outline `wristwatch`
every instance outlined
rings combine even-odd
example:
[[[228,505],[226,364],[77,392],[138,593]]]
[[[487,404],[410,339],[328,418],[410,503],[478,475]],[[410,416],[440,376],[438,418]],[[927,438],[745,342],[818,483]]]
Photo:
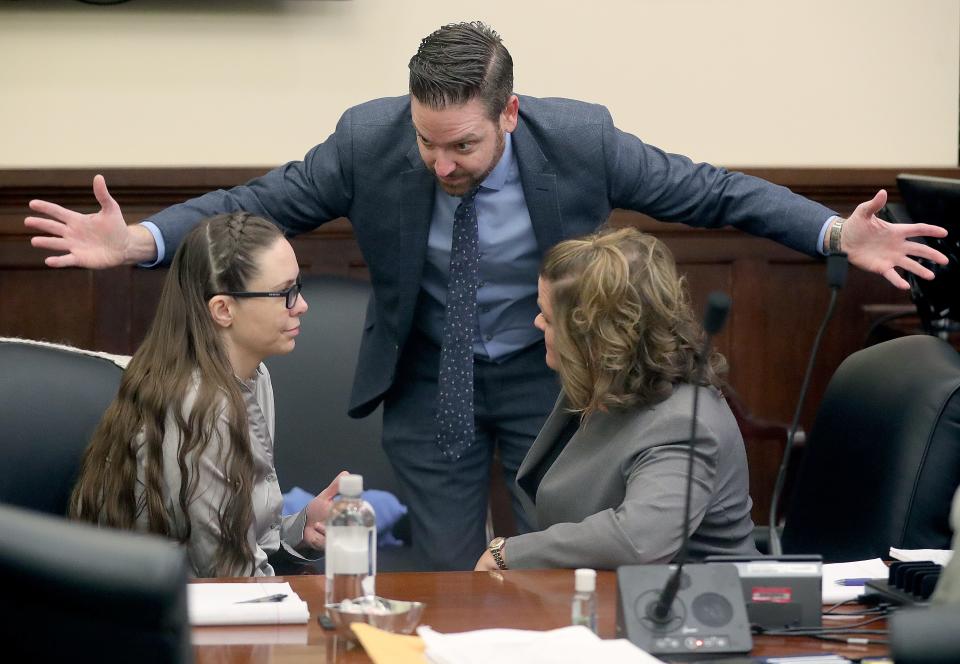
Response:
[[[499,569],[506,570],[507,566],[504,558],[503,551],[507,539],[501,536],[495,538],[489,543],[488,548]]]
[[[842,230],[845,220],[845,219],[837,217],[831,224],[828,234],[828,250],[830,254],[838,254],[842,252],[841,243]]]

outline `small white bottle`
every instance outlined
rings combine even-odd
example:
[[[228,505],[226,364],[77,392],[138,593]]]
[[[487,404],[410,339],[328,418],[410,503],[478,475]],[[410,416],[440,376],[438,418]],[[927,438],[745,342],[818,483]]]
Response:
[[[363,479],[361,475],[350,474],[341,477],[339,484],[340,499],[333,504],[326,523],[325,570],[325,600],[328,604],[375,595],[375,584],[377,537],[375,513],[369,503],[362,499]]]
[[[588,568],[575,569],[575,592],[572,599],[571,612],[572,625],[583,625],[595,633],[597,629],[596,586],[596,571]]]

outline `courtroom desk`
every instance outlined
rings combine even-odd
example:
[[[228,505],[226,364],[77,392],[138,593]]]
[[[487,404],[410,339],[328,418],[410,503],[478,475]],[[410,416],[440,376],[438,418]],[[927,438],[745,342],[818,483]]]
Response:
[[[570,600],[573,590],[573,570],[510,570],[490,573],[465,572],[387,573],[377,575],[377,594],[386,598],[421,601],[427,604],[421,622],[442,633],[490,628],[551,629],[570,625]],[[247,582],[289,581],[294,591],[310,606],[311,618],[306,626],[274,626],[200,627],[192,629],[196,664],[259,664],[338,663],[370,662],[362,649],[322,629],[316,619],[324,605],[324,576],[317,575],[228,580]],[[757,637],[752,655],[762,656],[824,652],[838,652],[852,658],[887,653],[882,646],[855,647],[805,638]],[[616,585],[614,572],[599,572],[597,580],[598,606],[598,631],[602,638],[615,638]]]

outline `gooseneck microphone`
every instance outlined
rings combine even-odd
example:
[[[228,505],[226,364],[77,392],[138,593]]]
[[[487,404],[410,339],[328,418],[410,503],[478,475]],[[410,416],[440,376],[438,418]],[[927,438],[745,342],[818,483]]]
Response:
[[[768,530],[769,534],[769,553],[775,556],[783,555],[782,546],[777,526],[777,515],[780,499],[784,486],[787,468],[794,445],[799,422],[809,385],[816,357],[826,328],[834,312],[839,292],[845,284],[848,266],[847,255],[843,253],[832,253],[827,258],[827,279],[831,294],[827,310],[815,338],[806,369],[793,419],[788,432],[787,440],[778,473],[771,500]]]
[[[672,607],[680,586],[683,566],[686,561],[688,553],[690,511],[692,499],[692,484],[699,392],[706,366],[709,360],[709,351],[713,337],[721,330],[726,320],[731,304],[731,299],[727,294],[718,291],[711,293],[708,297],[703,323],[705,335],[701,348],[697,356],[697,365],[694,389],[690,434],[688,442],[688,458],[681,547],[677,559],[677,567],[666,583],[657,602],[648,608],[648,617],[656,623],[665,624],[672,619]]]

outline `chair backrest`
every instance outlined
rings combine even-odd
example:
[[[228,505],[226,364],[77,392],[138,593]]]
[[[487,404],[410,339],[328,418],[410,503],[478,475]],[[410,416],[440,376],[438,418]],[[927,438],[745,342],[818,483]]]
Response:
[[[106,408],[117,394],[122,369],[109,360],[63,349],[4,340],[0,345],[0,463],[0,501],[49,513],[64,514],[82,454]]]
[[[308,276],[303,279],[303,295],[311,308],[301,320],[301,330],[295,350],[287,355],[270,358],[266,361],[272,377],[276,408],[275,463],[279,480],[284,491],[296,486],[315,493],[324,488],[338,471],[346,469],[364,476],[364,487],[397,492],[397,480],[381,446],[382,408],[378,409],[363,419],[352,419],[347,414],[367,306],[372,290],[368,283],[334,276]]]
[[[789,553],[821,553],[827,562],[887,557],[889,548],[950,548],[951,531],[948,520],[952,497],[960,481],[960,355],[950,345],[932,336],[918,335],[888,341],[854,353],[843,362],[830,381],[811,430],[784,527],[782,548]]]
[[[157,537],[95,528],[60,518],[0,505],[0,576],[3,580],[5,609],[0,633],[6,632],[4,655],[12,661],[127,662],[177,663],[192,661],[186,602],[187,561],[184,551],[174,543]]]

